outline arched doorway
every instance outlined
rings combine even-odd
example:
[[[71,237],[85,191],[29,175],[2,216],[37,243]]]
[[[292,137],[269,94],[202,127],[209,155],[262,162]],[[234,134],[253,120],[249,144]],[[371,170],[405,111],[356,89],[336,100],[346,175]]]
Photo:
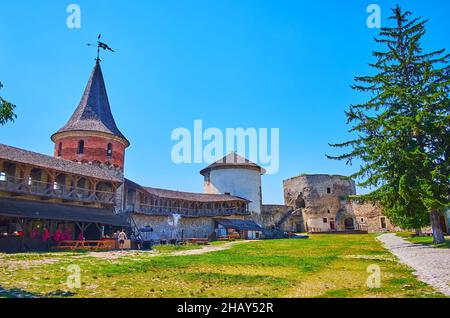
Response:
[[[305,208],[306,206],[305,199],[304,201],[303,195],[304,194],[300,193],[295,201],[295,208],[298,209]]]
[[[352,231],[355,229],[354,225],[354,221],[353,218],[346,218],[344,221],[345,230]]]

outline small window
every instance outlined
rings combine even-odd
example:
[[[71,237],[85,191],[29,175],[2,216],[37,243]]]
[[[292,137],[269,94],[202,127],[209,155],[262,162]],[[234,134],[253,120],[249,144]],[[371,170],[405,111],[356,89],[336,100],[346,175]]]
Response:
[[[78,144],[78,149],[77,153],[80,154],[84,154],[84,141],[82,140],[80,140]]]
[[[110,143],[108,143],[107,148],[107,157],[110,158],[112,157],[112,144]]]
[[[331,188],[327,188],[327,194],[331,194]]]
[[[4,172],[0,172],[0,181],[6,181],[6,173]]]
[[[58,145],[57,156],[60,157],[62,156],[62,143],[61,141]]]
[[[232,194],[230,192],[226,192],[223,194],[230,196]]]
[[[330,214],[331,213],[330,210],[327,210],[327,213]]]
[[[328,223],[328,219],[327,218],[323,218],[323,223]]]
[[[364,217],[363,219],[362,217],[360,220],[361,223],[364,223],[365,221]]]

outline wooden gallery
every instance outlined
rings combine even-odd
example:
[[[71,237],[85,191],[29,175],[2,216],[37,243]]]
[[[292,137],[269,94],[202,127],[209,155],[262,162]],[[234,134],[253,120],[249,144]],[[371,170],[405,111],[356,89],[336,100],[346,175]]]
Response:
[[[0,144],[0,252],[44,251],[60,246],[65,242],[70,246],[85,245],[92,248],[114,248],[114,234],[123,229],[127,232],[129,238],[150,241],[155,243],[172,241],[177,242],[188,239],[211,239],[219,236],[236,235],[243,238],[260,236],[263,228],[245,217],[252,214],[251,206],[252,198],[245,198],[228,191],[208,191],[204,193],[191,193],[145,187],[124,178],[125,149],[131,144],[118,129],[112,115],[99,59],[97,60],[79,105],[67,123],[50,138],[54,143],[54,155],[50,156],[6,145]],[[223,160],[204,169],[205,183],[213,171],[220,170],[250,172],[260,176],[264,169],[232,153],[231,162]]]

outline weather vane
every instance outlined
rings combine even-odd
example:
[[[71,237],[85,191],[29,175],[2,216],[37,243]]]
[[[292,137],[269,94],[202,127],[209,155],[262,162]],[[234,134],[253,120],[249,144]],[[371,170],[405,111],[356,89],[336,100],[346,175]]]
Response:
[[[109,47],[106,43],[100,41],[101,37],[101,34],[99,34],[97,44],[89,44],[88,42],[87,46],[92,46],[97,47],[97,56],[96,61],[101,61],[101,59],[99,57],[100,53],[100,49],[107,50],[112,51],[110,52],[115,52],[114,50]]]

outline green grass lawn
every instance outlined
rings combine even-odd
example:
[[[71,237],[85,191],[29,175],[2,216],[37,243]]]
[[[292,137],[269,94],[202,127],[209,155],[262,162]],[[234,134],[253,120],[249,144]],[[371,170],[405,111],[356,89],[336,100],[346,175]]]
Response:
[[[181,251],[183,251],[195,249],[200,249],[204,246],[200,245],[189,244],[185,245],[160,245],[154,246],[154,250],[158,252],[158,253],[167,254],[174,252]],[[213,242],[209,242],[207,246],[220,246],[225,244],[229,242],[225,241],[215,241]]]
[[[400,232],[396,235],[404,238],[410,242],[415,244],[419,244],[436,247],[437,248],[450,248],[450,236],[445,237],[446,241],[445,243],[434,245],[433,242],[433,237],[429,236],[416,237],[412,237],[413,233],[411,232]]]
[[[235,244],[230,249],[197,255],[171,256],[167,246],[157,254],[126,254],[122,257],[109,259],[93,257],[86,253],[57,253],[10,255],[0,254],[0,297],[14,297],[18,295],[28,297],[213,297],[442,297],[442,295],[423,283],[419,282],[412,274],[410,269],[402,265],[371,235],[313,235],[308,239],[272,240]],[[66,284],[67,278],[67,266],[77,264],[81,270],[81,289],[69,289]],[[369,265],[378,265],[381,270],[381,288],[370,289],[365,284],[370,273],[366,272]]]

